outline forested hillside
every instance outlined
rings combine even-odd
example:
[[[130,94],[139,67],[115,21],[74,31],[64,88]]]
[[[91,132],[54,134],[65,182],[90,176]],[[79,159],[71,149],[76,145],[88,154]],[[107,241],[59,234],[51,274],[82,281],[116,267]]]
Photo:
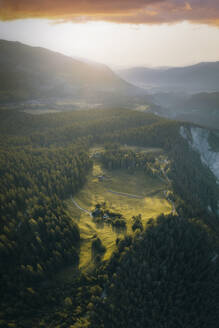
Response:
[[[179,133],[180,123],[166,120],[150,114],[122,109],[80,111],[54,114],[32,115],[21,112],[8,110],[0,110],[0,258],[2,264],[0,270],[0,282],[1,302],[0,327],[46,327],[122,327],[126,325],[138,328],[146,324],[153,328],[155,321],[159,323],[158,327],[173,327],[177,324],[183,327],[216,327],[218,299],[217,247],[219,230],[217,220],[218,187],[216,179],[209,169],[203,165],[199,156],[188,144]],[[105,152],[100,159],[108,169],[134,169],[143,168],[148,171],[162,153],[166,159],[165,168],[156,164],[158,175],[167,181],[171,190],[171,201],[175,204],[178,217],[161,217],[149,224],[147,229],[140,234],[143,229],[139,212],[133,219],[133,236],[119,237],[116,242],[118,250],[106,264],[100,261],[92,272],[85,273],[78,270],[81,243],[80,230],[74,217],[70,217],[65,205],[65,200],[78,192],[86,182],[86,178],[95,161],[88,150],[95,145],[104,146]],[[71,282],[56,280],[55,276],[70,264],[74,268]],[[160,150],[152,154],[133,152],[128,146],[156,147]],[[95,235],[94,242],[102,247],[101,243]],[[119,301],[118,296],[122,292],[124,302]],[[140,321],[135,320],[140,316]]]
[[[41,108],[45,110],[45,103],[47,108],[58,108],[61,110],[66,107],[69,109],[81,107],[83,108],[96,107],[106,105],[114,106],[122,105],[122,106],[143,104],[151,105],[150,97],[146,95],[144,91],[128,83],[115,74],[111,69],[104,65],[80,61],[56,52],[51,51],[47,49],[38,47],[33,47],[17,42],[13,42],[4,40],[0,40],[0,72],[1,76],[0,87],[0,104],[29,108]]]
[[[156,113],[163,117],[167,117],[175,119],[182,121],[186,121],[190,122],[214,129],[218,129],[219,123],[219,92],[214,92],[210,93],[204,92],[191,95],[183,92],[173,93],[174,92],[164,93],[161,92],[153,95],[153,100],[155,104],[162,107],[155,109]]]
[[[104,327],[108,328],[115,327],[183,327],[187,328],[202,327],[216,327],[218,320],[218,280],[218,266],[214,259],[215,245],[203,227],[193,220],[186,220],[181,217],[166,216],[157,217],[157,222],[150,221],[145,232],[137,235],[134,239],[118,244],[118,249],[104,270],[107,277],[104,287],[105,293],[105,299],[95,298],[89,307],[91,315],[91,327]]]

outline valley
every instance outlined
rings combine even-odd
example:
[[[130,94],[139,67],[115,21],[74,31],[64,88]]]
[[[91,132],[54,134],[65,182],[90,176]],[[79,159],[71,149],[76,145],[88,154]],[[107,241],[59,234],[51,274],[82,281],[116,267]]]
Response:
[[[152,177],[144,173],[143,170],[135,170],[131,172],[127,170],[108,170],[102,167],[101,163],[95,160],[92,169],[87,178],[87,181],[83,188],[74,197],[66,201],[67,207],[67,212],[79,226],[82,241],[81,242],[80,259],[79,268],[87,270],[89,266],[92,267],[91,256],[91,242],[94,237],[99,237],[106,249],[102,260],[108,260],[116,247],[116,239],[132,234],[132,217],[137,214],[141,214],[144,228],[150,218],[154,219],[161,213],[167,214],[171,213],[172,209],[170,202],[166,200],[164,192],[168,187],[166,183],[157,177]],[[106,207],[117,213],[122,213],[126,222],[126,227],[125,231],[111,227],[108,223],[99,224],[94,222],[91,213],[94,209],[96,204],[100,204],[106,202]],[[142,152],[161,151],[158,149],[143,149]],[[98,152],[99,148],[95,148],[95,151]]]
[[[0,269],[0,290],[1,296],[0,327],[32,328],[108,328],[135,327],[140,317],[142,326],[164,328],[163,321],[170,327],[203,328],[202,322],[210,322],[207,314],[211,314],[213,328],[218,320],[218,278],[219,230],[218,217],[219,213],[218,156],[219,145],[217,113],[218,95],[208,81],[212,93],[188,94],[179,90],[157,90],[152,94],[124,80],[106,66],[87,63],[41,48],[36,48],[1,40],[0,45],[0,68],[3,78],[0,82],[0,260],[4,264]],[[167,86],[165,80],[169,70],[146,72],[149,78],[162,74],[163,86]],[[172,71],[173,80],[180,79],[183,69]],[[187,78],[193,77],[193,69],[187,68]],[[203,74],[202,65],[195,67],[198,74]]]
[[[194,65],[182,67],[166,67],[160,68],[134,67],[117,71],[118,75],[126,81],[144,89],[147,94],[151,96],[151,101],[157,106],[149,109],[150,111],[162,117],[184,121],[192,122],[209,128],[218,129],[219,123],[219,95],[218,91],[219,69],[219,62],[205,62]]]
[[[197,150],[190,144],[191,138],[189,131],[195,126],[164,119],[149,113],[113,108],[38,114],[34,115],[11,109],[0,109],[1,153],[0,160],[1,182],[0,187],[1,213],[0,238],[0,258],[5,264],[0,271],[1,308],[0,317],[0,327],[86,328],[100,327],[111,320],[109,316],[114,303],[123,312],[123,304],[129,312],[138,308],[139,303],[133,303],[133,287],[140,297],[140,286],[144,286],[145,295],[141,304],[149,319],[153,317],[151,310],[158,312],[169,294],[175,293],[175,288],[169,286],[169,276],[180,282],[179,304],[184,304],[183,292],[187,287],[181,269],[196,275],[202,270],[201,265],[208,266],[210,271],[206,279],[211,293],[206,297],[201,283],[199,291],[192,284],[196,294],[200,292],[199,301],[191,306],[188,320],[200,313],[199,304],[204,304],[209,313],[209,297],[217,307],[212,286],[217,285],[217,275],[213,275],[218,262],[214,260],[214,266],[207,264],[219,251],[218,238],[219,234],[218,217],[218,185],[210,166],[204,165]],[[175,313],[165,314],[170,322],[181,313],[181,305],[173,310],[170,299],[168,307]],[[217,135],[209,134],[209,142],[214,152],[218,153]],[[117,291],[123,289],[122,276],[128,296],[118,304]],[[203,248],[199,257],[199,250],[205,243],[209,245],[203,258]],[[120,324],[118,312],[110,316],[115,320]],[[179,132],[188,130],[188,139]],[[163,290],[154,288],[160,283],[164,286]],[[151,305],[151,298],[151,294],[157,305]]]
[[[22,111],[32,114],[85,110],[94,110],[104,108],[124,108],[151,113],[174,120],[186,121],[201,125],[209,128],[218,129],[219,119],[219,100],[217,82],[219,78],[219,62],[200,63],[195,65],[180,67],[149,68],[145,67],[137,67],[114,71],[105,65],[78,60],[40,47],[31,47],[22,43],[0,40],[0,71],[2,78],[0,82],[0,106],[5,109]]]
[[[113,107],[136,107],[140,106],[153,107],[150,97],[147,96],[143,90],[123,80],[108,67],[102,64],[81,61],[54,51],[39,47],[33,47],[17,42],[12,42],[4,40],[0,40],[0,71],[2,79],[0,81],[0,105],[9,108],[25,110],[53,110],[60,111],[67,110],[89,109]]]

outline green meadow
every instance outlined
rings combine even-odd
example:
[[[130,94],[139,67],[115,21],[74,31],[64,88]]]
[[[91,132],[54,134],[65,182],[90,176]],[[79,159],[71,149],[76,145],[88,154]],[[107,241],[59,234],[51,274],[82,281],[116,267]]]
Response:
[[[171,212],[172,208],[171,204],[165,199],[164,192],[167,188],[166,184],[158,178],[147,175],[142,170],[138,170],[130,172],[127,170],[107,170],[96,160],[84,186],[74,198],[70,198],[66,202],[68,214],[70,214],[72,218],[79,225],[82,240],[80,254],[80,260],[79,267],[83,270],[88,270],[93,267],[93,263],[91,259],[91,244],[94,237],[99,237],[106,249],[103,260],[107,260],[115,248],[116,239],[122,237],[126,234],[132,233],[132,216],[142,214],[142,221],[144,225],[151,218],[155,218],[162,213],[167,214]],[[123,232],[113,229],[112,226],[105,223],[101,225],[95,223],[90,215],[82,210],[83,209],[90,212],[95,209],[95,204],[105,202],[108,208],[112,211],[121,213],[125,217],[127,229]],[[101,180],[99,177],[103,177]]]

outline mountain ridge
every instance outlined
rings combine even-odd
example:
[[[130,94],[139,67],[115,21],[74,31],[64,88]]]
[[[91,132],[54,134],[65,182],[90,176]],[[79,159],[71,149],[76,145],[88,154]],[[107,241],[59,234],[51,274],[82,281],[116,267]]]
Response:
[[[159,68],[135,67],[129,69],[116,71],[118,74],[127,81],[136,85],[140,85],[145,88],[149,90],[153,90],[168,91],[178,90],[189,92],[187,93],[210,92],[214,92],[219,90],[217,84],[219,80],[219,61],[215,62],[202,62],[198,63],[198,64],[180,67]]]
[[[133,97],[140,97],[140,103],[147,103],[148,101],[144,91],[123,80],[110,69],[106,65],[86,63],[65,55],[40,47],[33,47],[17,42],[0,40],[0,71],[2,78],[0,82],[0,103],[24,101],[39,101],[45,103],[68,99],[73,102],[81,102],[91,104],[118,104],[122,103],[126,106],[130,101],[133,105]]]

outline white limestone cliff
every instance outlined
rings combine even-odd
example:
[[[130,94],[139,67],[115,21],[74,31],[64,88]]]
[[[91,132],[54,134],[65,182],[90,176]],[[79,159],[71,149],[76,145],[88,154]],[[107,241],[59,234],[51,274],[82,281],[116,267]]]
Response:
[[[209,131],[206,129],[198,127],[190,126],[192,127],[187,127],[181,126],[180,129],[180,133],[182,137],[186,139],[191,147],[199,153],[201,158],[202,162],[203,163],[208,166],[209,170],[210,169],[217,179],[219,182],[219,152],[214,152],[211,148],[209,144],[208,137],[209,139]]]

